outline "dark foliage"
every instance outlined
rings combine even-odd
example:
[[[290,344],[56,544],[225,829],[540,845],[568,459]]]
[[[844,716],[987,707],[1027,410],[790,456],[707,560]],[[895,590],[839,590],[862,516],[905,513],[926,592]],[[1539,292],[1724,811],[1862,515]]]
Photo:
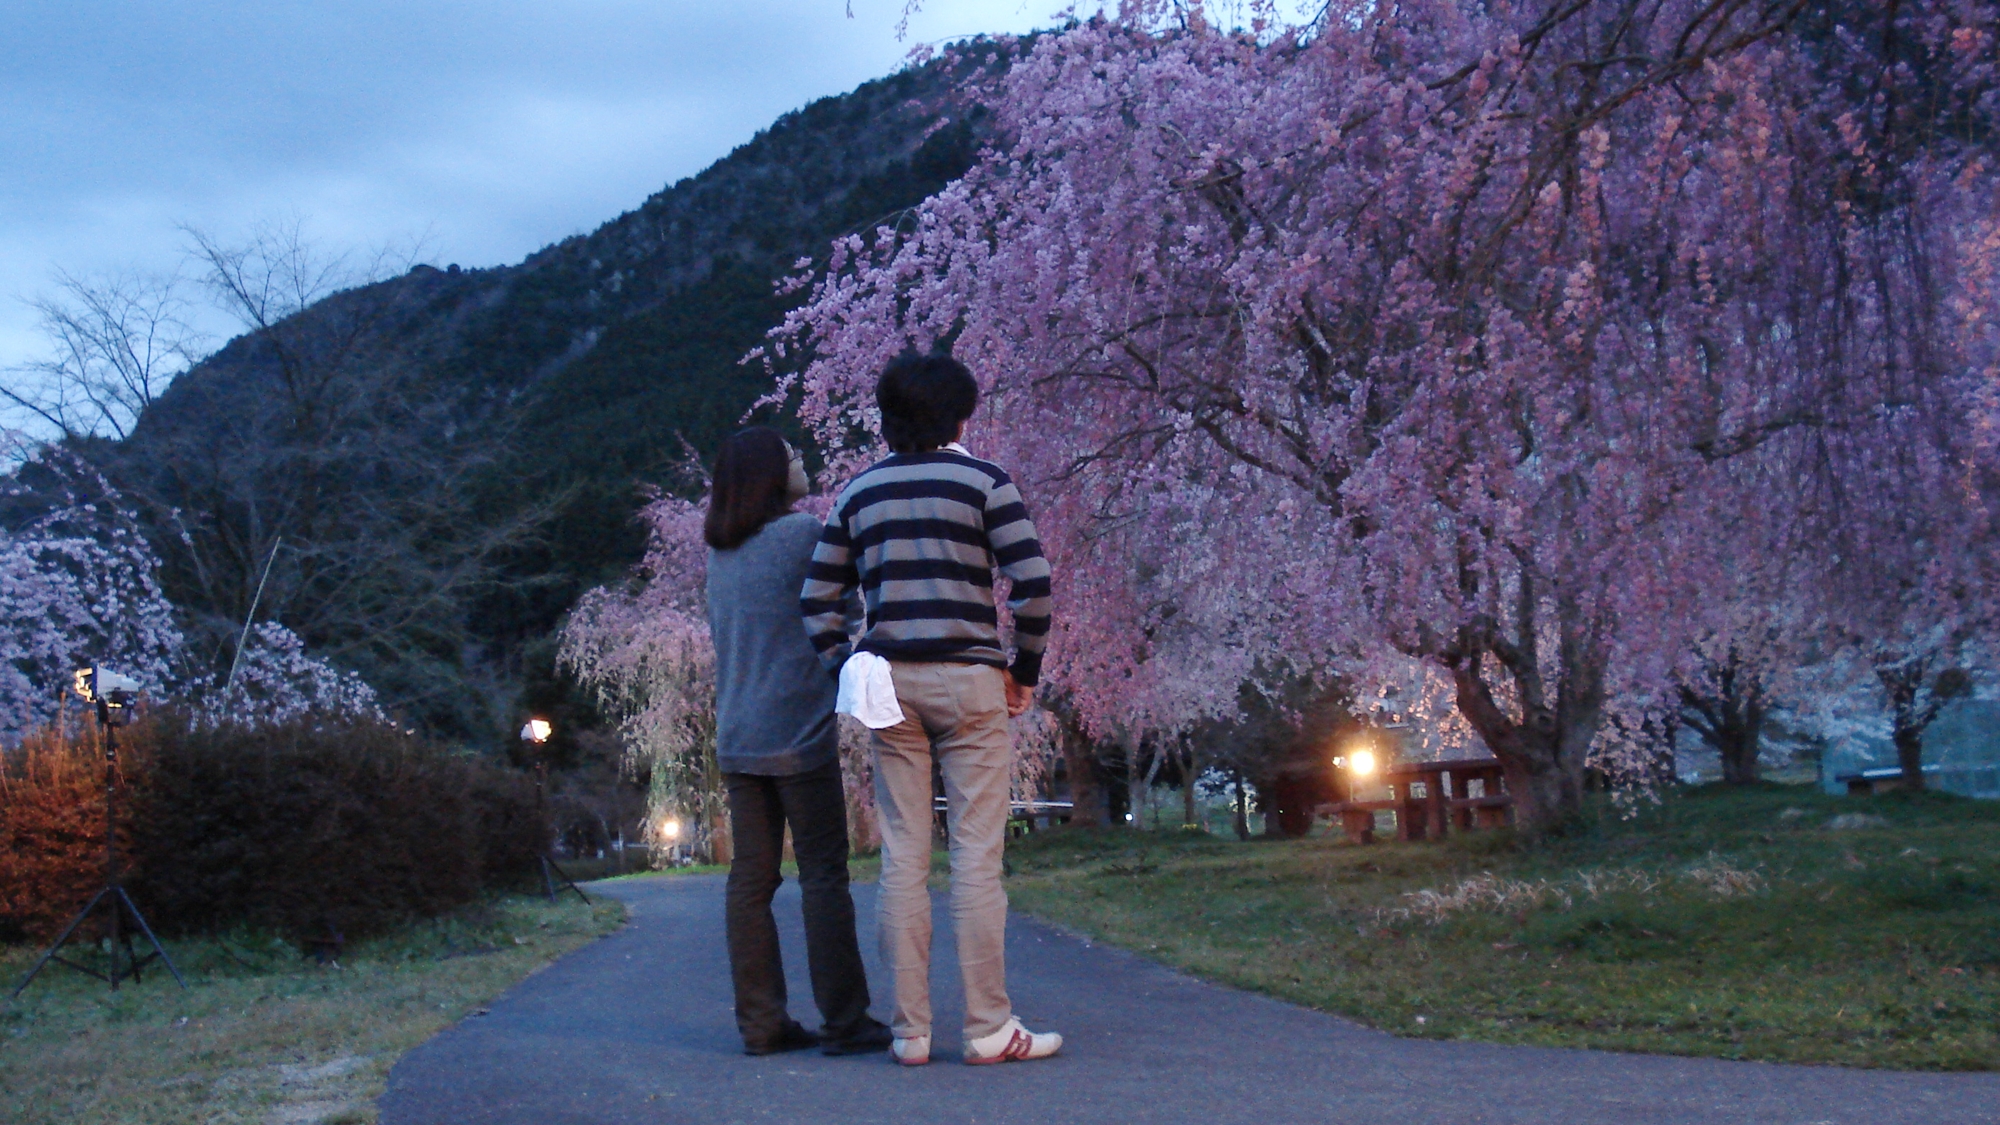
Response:
[[[519,773],[455,754],[382,723],[312,720],[276,727],[197,728],[181,716],[160,715],[126,732],[120,846],[131,870],[127,883],[157,928],[170,931],[210,931],[241,925],[269,927],[309,940],[335,931],[351,938],[450,910],[530,874],[547,831],[531,781]],[[9,889],[0,898],[0,931],[44,937],[81,903],[98,880],[102,800],[95,738],[44,738],[10,756],[0,787],[0,867]]]

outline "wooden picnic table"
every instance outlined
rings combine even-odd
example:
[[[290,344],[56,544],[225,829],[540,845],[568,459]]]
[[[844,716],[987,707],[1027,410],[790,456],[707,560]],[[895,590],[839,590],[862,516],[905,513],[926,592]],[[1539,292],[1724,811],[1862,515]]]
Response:
[[[1387,810],[1395,814],[1397,840],[1442,839],[1448,831],[1503,826],[1511,819],[1512,797],[1505,790],[1504,771],[1497,757],[1393,763],[1371,784],[1387,786],[1387,799],[1360,800],[1348,799],[1332,806],[1351,842],[1373,843],[1376,812]]]

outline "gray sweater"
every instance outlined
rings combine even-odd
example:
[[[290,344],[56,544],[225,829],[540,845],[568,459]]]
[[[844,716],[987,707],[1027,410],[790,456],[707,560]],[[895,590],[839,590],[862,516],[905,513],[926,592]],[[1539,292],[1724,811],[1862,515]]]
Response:
[[[808,514],[794,513],[776,518],[735,549],[709,551],[707,573],[708,616],[716,652],[717,758],[721,771],[773,776],[791,775],[818,768],[837,760],[836,682],[826,674],[802,625],[797,602],[821,531],[819,522]]]

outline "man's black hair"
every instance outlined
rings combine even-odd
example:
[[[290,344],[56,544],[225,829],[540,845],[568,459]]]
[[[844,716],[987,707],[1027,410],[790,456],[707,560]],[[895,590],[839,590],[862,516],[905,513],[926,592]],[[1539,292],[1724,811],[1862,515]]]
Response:
[[[948,355],[921,355],[913,351],[898,356],[886,366],[875,388],[883,438],[895,453],[917,453],[935,450],[955,440],[960,424],[972,415],[980,393],[971,372],[964,365]]]

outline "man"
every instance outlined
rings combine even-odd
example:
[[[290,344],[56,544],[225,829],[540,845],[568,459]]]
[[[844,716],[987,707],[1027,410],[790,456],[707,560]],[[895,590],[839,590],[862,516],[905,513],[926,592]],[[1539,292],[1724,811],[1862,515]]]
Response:
[[[948,807],[952,907],[966,1000],[964,1062],[982,1064],[1048,1057],[1062,1045],[1059,1034],[1028,1032],[1014,1016],[1005,986],[1004,941],[1007,902],[1001,879],[1012,757],[1008,719],[1029,707],[1050,625],[1050,570],[1017,489],[1000,467],[970,456],[958,442],[978,400],[978,387],[966,367],[949,357],[907,354],[889,364],[876,385],[882,433],[893,454],[850,481],[827,519],[800,597],[807,630],[827,669],[843,676],[842,695],[871,699],[889,709],[870,740],[882,853],[879,899],[880,941],[895,981],[892,1058],[906,1066],[928,1063],[932,1028],[928,980],[931,920],[927,882],[931,848],[933,756],[943,777]],[[1012,582],[1015,651],[1011,660],[1000,639],[992,585],[995,567]],[[843,615],[844,598],[859,586],[867,628],[851,647]]]

